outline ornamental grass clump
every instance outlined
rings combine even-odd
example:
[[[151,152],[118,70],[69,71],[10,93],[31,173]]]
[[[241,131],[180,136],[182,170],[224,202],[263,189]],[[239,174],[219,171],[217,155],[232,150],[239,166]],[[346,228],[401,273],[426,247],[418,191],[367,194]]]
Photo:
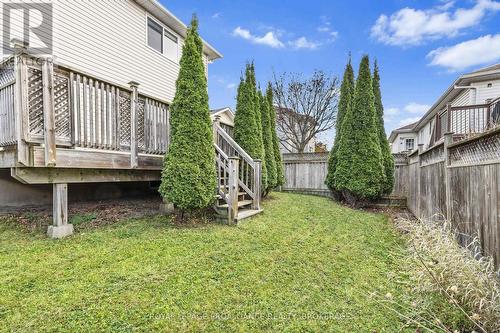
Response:
[[[447,298],[449,302],[461,310],[473,324],[477,332],[500,332],[500,284],[491,258],[481,257],[478,252],[479,244],[477,239],[472,240],[467,247],[460,246],[455,239],[454,233],[449,223],[437,223],[404,219],[396,219],[396,227],[407,234],[410,248],[408,260],[410,275],[415,291],[424,293],[437,292]]]

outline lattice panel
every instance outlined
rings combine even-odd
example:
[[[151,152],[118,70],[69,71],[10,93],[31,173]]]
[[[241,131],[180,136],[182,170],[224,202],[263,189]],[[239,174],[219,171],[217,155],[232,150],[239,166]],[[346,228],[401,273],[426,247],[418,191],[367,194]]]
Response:
[[[393,155],[394,163],[397,165],[407,165],[408,163],[408,154],[405,152],[401,153],[394,153]]]
[[[468,165],[500,160],[500,131],[497,131],[495,134],[483,137],[480,137],[475,140],[469,142],[455,147],[450,148],[450,161],[451,165]]]
[[[36,68],[28,67],[28,98],[29,120],[29,124],[30,134],[35,135],[43,135],[44,128],[43,105],[42,73],[42,71]]]
[[[420,155],[421,166],[424,166],[444,161],[445,156],[444,155],[444,146],[445,145],[441,144],[440,145],[435,147]]]
[[[130,94],[121,91],[119,98],[119,104],[120,110],[119,108],[120,117],[119,132],[120,144],[123,146],[130,146],[131,136],[131,105]]]
[[[140,98],[138,99],[137,108],[137,139],[138,147],[140,151],[145,151],[146,147],[145,146],[145,104],[146,102],[144,98]]]
[[[6,67],[0,67],[0,86],[2,86],[15,80],[14,70],[10,67]]]
[[[56,136],[65,139],[70,140],[71,136],[71,118],[69,104],[69,95],[68,78],[59,74],[54,74],[54,100],[55,118]]]

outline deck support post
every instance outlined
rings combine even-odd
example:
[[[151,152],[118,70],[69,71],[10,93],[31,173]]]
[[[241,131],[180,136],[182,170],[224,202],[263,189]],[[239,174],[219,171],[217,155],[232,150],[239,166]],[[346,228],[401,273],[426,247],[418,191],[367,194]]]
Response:
[[[47,235],[51,238],[62,238],[73,234],[73,225],[68,223],[68,188],[67,184],[53,184],[53,225],[48,227]]]
[[[14,39],[11,42],[13,46],[15,55],[14,62],[14,71],[16,80],[15,87],[15,113],[17,148],[17,164],[25,166],[29,166],[29,156],[28,135],[28,119],[27,72],[27,67],[25,61],[28,44],[20,40]]]
[[[45,167],[54,167],[56,164],[56,144],[55,121],[54,99],[53,82],[53,62],[48,58],[44,60],[42,68],[43,105],[44,125],[45,163]]]
[[[138,153],[137,130],[137,120],[138,92],[139,83],[132,81],[129,84],[132,90],[131,95],[131,128],[130,151],[130,160],[131,168],[138,168]]]
[[[228,189],[228,224],[233,224],[238,216],[238,199],[239,185],[238,181],[239,177],[239,157],[235,156],[229,158],[229,166]]]
[[[252,203],[252,209],[259,210],[260,210],[261,192],[261,180],[262,164],[262,160],[258,159],[255,159],[254,162],[255,162],[254,167],[254,187],[255,197]]]
[[[453,143],[453,132],[447,132],[444,136],[444,154],[445,158],[444,167],[445,185],[446,205],[446,218],[450,223],[452,216],[452,209],[451,186],[451,176],[449,167],[450,163],[449,152],[448,146]]]

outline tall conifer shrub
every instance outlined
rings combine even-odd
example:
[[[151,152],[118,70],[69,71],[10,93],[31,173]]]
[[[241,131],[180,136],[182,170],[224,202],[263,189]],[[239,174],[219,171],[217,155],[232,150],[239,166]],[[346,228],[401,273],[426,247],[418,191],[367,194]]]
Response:
[[[328,166],[328,172],[326,180],[326,184],[331,190],[336,192],[335,183],[335,172],[337,164],[337,154],[342,134],[342,124],[345,116],[352,107],[353,98],[355,85],[354,80],[354,74],[350,59],[345,69],[341,86],[336,123],[336,131],[334,143],[329,155]]]
[[[342,134],[337,154],[337,164],[335,172],[335,186],[351,204],[358,204],[368,199],[374,199],[380,196],[384,178],[384,172],[379,137],[372,82],[368,56],[364,56],[361,61],[355,87],[352,109],[346,114],[341,126]]]
[[[373,89],[375,101],[375,106],[377,118],[377,123],[383,163],[385,179],[382,185],[382,194],[390,194],[392,191],[394,183],[394,162],[385,131],[384,124],[384,110],[382,102],[380,83],[379,69],[376,61],[374,66],[373,81]]]
[[[180,70],[176,85],[176,93],[170,109],[171,133],[171,143],[165,159],[160,192],[163,197],[183,211],[208,207],[213,202],[216,185],[215,155],[213,145],[213,136],[209,110],[207,84],[202,56],[202,41],[198,34],[198,20],[194,15],[185,40],[180,64]]]

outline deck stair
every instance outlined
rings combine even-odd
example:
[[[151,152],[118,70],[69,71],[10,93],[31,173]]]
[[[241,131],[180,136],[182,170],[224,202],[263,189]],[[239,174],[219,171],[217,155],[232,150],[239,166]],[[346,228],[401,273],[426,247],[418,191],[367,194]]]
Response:
[[[237,223],[242,220],[260,213],[263,211],[260,206],[261,192],[261,161],[250,157],[220,125],[218,117],[213,124],[214,141],[214,146],[216,154],[217,184],[216,202],[213,206],[218,215],[218,219],[229,224]]]

